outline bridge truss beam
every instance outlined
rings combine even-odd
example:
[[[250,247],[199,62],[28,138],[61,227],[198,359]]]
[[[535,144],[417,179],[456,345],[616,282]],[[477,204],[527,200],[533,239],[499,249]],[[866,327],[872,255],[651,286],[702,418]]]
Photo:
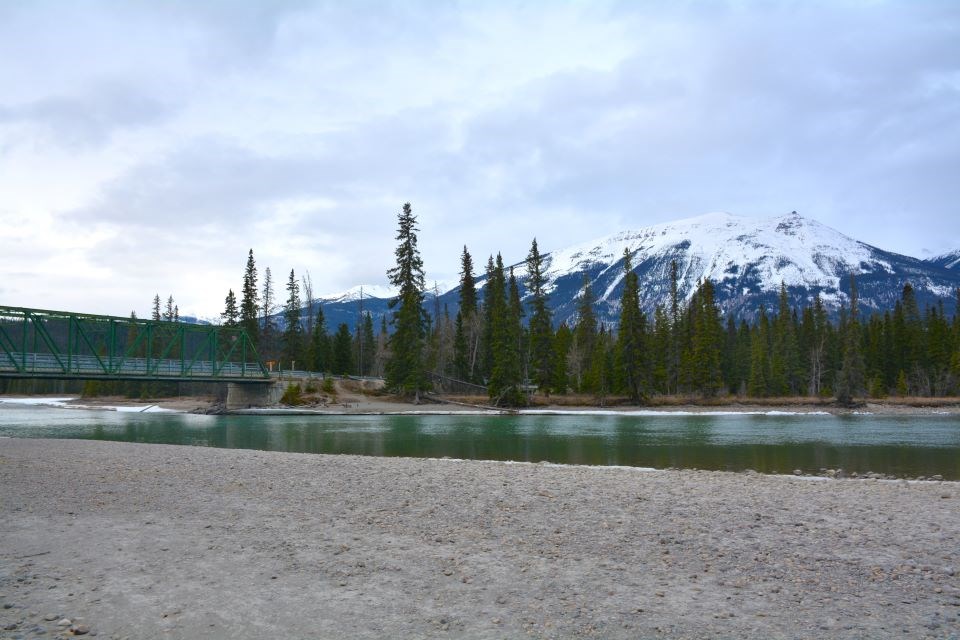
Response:
[[[249,337],[242,328],[126,318],[4,306],[0,306],[0,377],[22,378],[200,381],[267,382],[269,374]]]

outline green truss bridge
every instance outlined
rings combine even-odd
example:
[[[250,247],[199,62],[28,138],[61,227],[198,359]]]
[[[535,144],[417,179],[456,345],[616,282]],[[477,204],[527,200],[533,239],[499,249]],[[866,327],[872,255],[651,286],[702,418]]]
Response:
[[[0,306],[0,378],[28,378],[222,382],[263,384],[269,381],[269,373],[248,336],[241,328],[136,319],[4,306]]]

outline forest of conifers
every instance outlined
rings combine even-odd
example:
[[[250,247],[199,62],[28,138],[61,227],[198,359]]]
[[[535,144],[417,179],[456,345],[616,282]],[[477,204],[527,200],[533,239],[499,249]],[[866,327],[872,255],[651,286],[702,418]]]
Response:
[[[864,317],[858,311],[855,277],[849,276],[849,305],[830,315],[819,297],[803,308],[790,308],[783,286],[778,308],[760,310],[754,322],[721,316],[710,281],[702,281],[688,302],[678,296],[675,269],[669,298],[649,316],[640,309],[637,279],[625,254],[625,274],[618,324],[606,327],[595,319],[593,291],[585,278],[574,323],[553,326],[542,259],[535,240],[526,261],[525,297],[511,269],[505,268],[499,254],[487,261],[483,290],[478,291],[472,256],[464,246],[461,261],[458,310],[424,309],[423,268],[416,242],[416,220],[408,206],[400,216],[396,267],[388,274],[399,292],[389,324],[383,317],[376,332],[372,317],[366,313],[354,332],[344,324],[329,332],[321,308],[300,301],[300,286],[292,270],[288,281],[283,330],[274,329],[270,314],[256,313],[269,307],[269,285],[258,299],[252,250],[249,254],[240,309],[228,294],[224,322],[243,324],[261,345],[262,355],[285,366],[340,374],[385,375],[391,388],[411,394],[457,380],[487,387],[491,401],[506,405],[523,405],[534,388],[546,394],[584,393],[599,399],[617,396],[639,403],[661,395],[708,397],[731,395],[754,397],[791,396],[834,397],[847,404],[855,398],[896,396],[948,396],[960,393],[960,317],[946,317],[942,305],[919,308],[911,285],[905,286],[894,309]]]

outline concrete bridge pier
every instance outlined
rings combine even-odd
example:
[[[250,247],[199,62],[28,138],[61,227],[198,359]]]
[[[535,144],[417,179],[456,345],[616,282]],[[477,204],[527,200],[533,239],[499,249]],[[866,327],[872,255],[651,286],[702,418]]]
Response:
[[[288,384],[281,381],[270,381],[262,383],[227,383],[226,409],[231,410],[253,407],[267,407],[275,405],[279,402]]]

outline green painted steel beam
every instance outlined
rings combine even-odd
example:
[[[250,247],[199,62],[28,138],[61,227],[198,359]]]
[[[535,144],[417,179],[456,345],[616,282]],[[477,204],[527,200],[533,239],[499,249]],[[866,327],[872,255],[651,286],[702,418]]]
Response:
[[[265,382],[270,375],[243,328],[191,324],[6,306],[0,305],[0,377],[80,379]]]

